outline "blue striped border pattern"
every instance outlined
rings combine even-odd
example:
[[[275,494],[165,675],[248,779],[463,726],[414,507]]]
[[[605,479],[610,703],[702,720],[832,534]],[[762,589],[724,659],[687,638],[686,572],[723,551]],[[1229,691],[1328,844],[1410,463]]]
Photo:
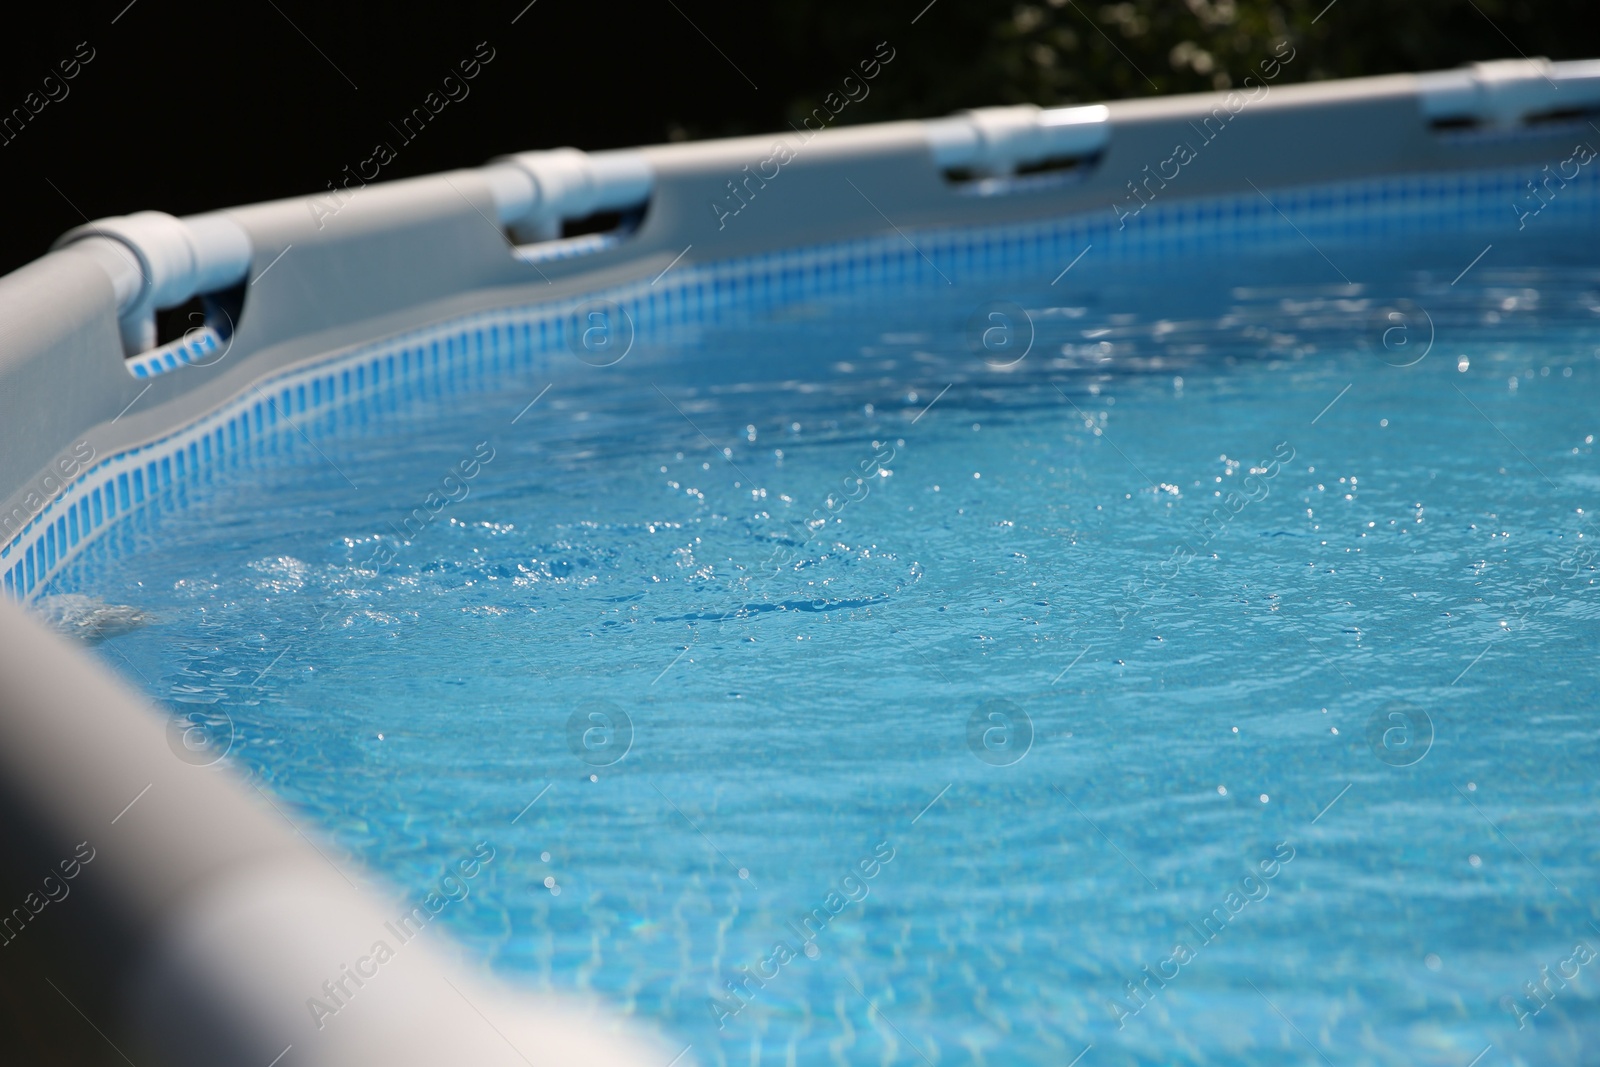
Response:
[[[130,358],[125,362],[129,373],[136,378],[143,379],[200,362],[223,349],[224,340],[216,330],[208,326],[188,332],[180,339]]]
[[[1516,233],[1517,204],[1540,172],[1524,168],[1401,176],[1209,198],[1156,200],[1122,226],[1111,210],[997,227],[915,230],[916,247],[897,234],[677,268],[654,285],[640,281],[589,296],[614,301],[631,315],[639,336],[664,336],[675,328],[715,323],[727,310],[751,311],[816,296],[944,282],[946,275],[972,281],[1036,274],[1042,282],[1091,243],[1116,262],[1147,262],[1301,247],[1306,239],[1332,244],[1448,233]],[[64,566],[110,525],[180,486],[306,419],[337,412],[410,383],[452,384],[536,368],[565,347],[570,315],[581,301],[570,299],[476,313],[345,350],[278,374],[185,428],[100,461],[53,499],[0,552],[0,584],[11,598],[27,601],[41,595]],[[1591,167],[1559,189],[1527,229],[1551,232],[1600,223],[1600,167]]]

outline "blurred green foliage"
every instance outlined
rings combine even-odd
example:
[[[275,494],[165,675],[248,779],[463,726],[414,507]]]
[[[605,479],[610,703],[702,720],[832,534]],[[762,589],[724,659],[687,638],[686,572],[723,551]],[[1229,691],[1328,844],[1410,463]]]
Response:
[[[767,12],[791,70],[807,69],[818,80],[814,90],[794,93],[785,106],[789,120],[808,114],[877,40],[889,40],[898,53],[862,103],[845,109],[841,123],[937,115],[972,106],[1028,102],[1046,105],[1221,89],[1236,85],[1282,42],[1289,41],[1297,56],[1277,80],[1286,82],[1441,69],[1481,60],[1528,57],[1587,58],[1600,54],[1600,3],[1595,0],[1336,0],[1122,0],[1115,3],[1049,0],[1022,3],[987,0],[937,0],[911,26],[908,21],[927,0],[871,6],[849,0],[821,0],[812,3],[776,5]]]

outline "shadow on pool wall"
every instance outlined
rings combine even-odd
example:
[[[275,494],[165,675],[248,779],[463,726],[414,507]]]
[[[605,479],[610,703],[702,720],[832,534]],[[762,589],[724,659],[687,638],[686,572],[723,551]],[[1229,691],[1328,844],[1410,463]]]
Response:
[[[3,587],[12,599],[34,603],[93,542],[230,464],[268,451],[282,427],[335,427],[377,397],[448,391],[470,381],[520,372],[543,381],[621,360],[636,342],[665,352],[676,332],[809,298],[950,285],[967,274],[1064,278],[1084,257],[1125,265],[1185,262],[1215,270],[1234,254],[1446,234],[1503,242],[1534,226],[1594,228],[1600,209],[1589,115],[1600,106],[1600,65],[1527,61],[1439,73],[1056,109],[990,109],[945,119],[599,153],[526,153],[478,169],[365,187],[329,213],[324,197],[301,197],[185,219],[136,215],[76,230],[56,252],[0,280],[0,424]],[[176,1062],[207,1062],[218,1045],[270,1062],[282,1019],[285,975],[334,974],[357,955],[311,960],[372,917],[371,891],[354,889],[322,929],[284,940],[248,981],[226,966],[228,932],[269,906],[246,866],[251,847],[282,861],[281,899],[311,902],[329,890],[326,866],[228,779],[173,763],[146,711],[66,649],[8,610],[0,682],[17,713],[0,725],[15,819],[7,842],[28,858],[2,886],[14,900],[37,899],[36,881],[145,797],[162,821],[142,832],[143,850],[89,865],[72,891],[91,900],[104,940],[86,945],[41,907],[27,948],[59,956],[85,1003],[38,1009],[51,1028],[80,1016]],[[190,348],[162,348],[151,317],[167,303],[240,292],[222,329],[210,318]],[[154,973],[208,992],[208,1032],[183,1032],[174,1005],[124,1018]],[[480,1033],[472,1016],[421,993],[385,1002],[391,1021],[401,1015]],[[338,1062],[350,1046],[320,1048],[307,1031],[298,1062]],[[95,768],[89,787],[44,773],[44,769]],[[349,1002],[356,1018],[382,1019],[370,996]],[[426,960],[417,982],[446,981],[442,964]],[[577,233],[605,212],[612,229]],[[156,802],[167,787],[185,803]]]

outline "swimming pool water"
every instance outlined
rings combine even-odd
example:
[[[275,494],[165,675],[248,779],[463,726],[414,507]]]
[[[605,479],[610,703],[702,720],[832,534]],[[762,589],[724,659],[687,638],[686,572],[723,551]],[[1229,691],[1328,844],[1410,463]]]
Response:
[[[451,391],[400,389],[365,402],[356,416],[280,426],[265,452],[169,492],[81,556],[50,592],[92,598],[144,623],[99,642],[97,653],[322,834],[336,863],[378,873],[413,903],[482,841],[495,855],[440,921],[483,964],[529,988],[592,991],[664,1034],[686,1063],[1545,1064],[1591,1062],[1597,1026],[1596,623],[1600,265],[1575,242],[1504,241],[1453,283],[1482,243],[1324,247],[1290,255],[1132,267],[1085,258],[1062,278],[969,278],[792,305],[650,338],[609,368],[557,353],[539,371]]]

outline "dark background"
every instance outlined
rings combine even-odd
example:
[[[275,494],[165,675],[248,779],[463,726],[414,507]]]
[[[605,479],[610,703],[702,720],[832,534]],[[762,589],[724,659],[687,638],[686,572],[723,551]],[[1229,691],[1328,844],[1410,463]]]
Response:
[[[1299,51],[1285,81],[1451,67],[1482,58],[1583,58],[1600,54],[1596,0],[1334,0],[1133,0],[1127,2],[952,0],[828,0],[766,4],[720,0],[641,0],[623,5],[577,0],[333,5],[325,0],[232,0],[204,5],[161,0],[114,1],[8,13],[0,29],[0,118],[11,112],[86,41],[95,53],[58,102],[49,103],[0,146],[0,184],[10,205],[0,241],[0,274],[41,255],[57,235],[86,219],[150,208],[182,214],[320,190],[387,140],[399,153],[380,177],[395,178],[478,164],[503,152],[567,145],[590,149],[782,129],[809,111],[884,40],[896,51],[864,102],[844,108],[840,123],[940,115],[962,107],[1026,101],[1049,104],[1218,88],[1238,81],[1284,37]],[[447,106],[412,143],[402,143],[391,128],[481,43],[495,51],[465,99]]]

